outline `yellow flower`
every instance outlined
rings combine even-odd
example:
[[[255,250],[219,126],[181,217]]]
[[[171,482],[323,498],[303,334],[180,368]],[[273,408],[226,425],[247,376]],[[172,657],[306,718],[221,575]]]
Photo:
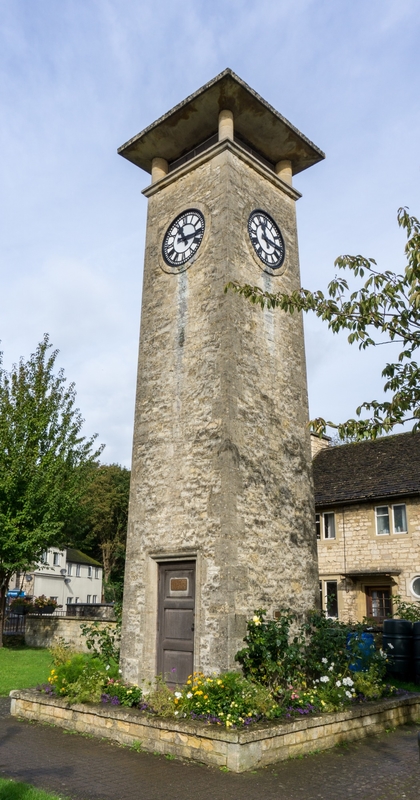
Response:
[[[190,685],[191,684],[191,680],[187,680],[187,685]]]
[[[176,705],[178,702],[178,698],[174,698],[176,699],[174,701]]]
[[[208,695],[204,695],[204,699],[208,699]]]

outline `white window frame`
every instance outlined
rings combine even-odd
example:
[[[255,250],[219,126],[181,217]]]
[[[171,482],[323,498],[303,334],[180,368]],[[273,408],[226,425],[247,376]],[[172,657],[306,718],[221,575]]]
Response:
[[[88,566],[87,569],[87,576],[88,578],[92,578],[92,566]]]
[[[399,503],[392,505],[392,519],[393,533],[396,535],[404,535],[408,533],[408,527],[407,508],[405,503]],[[396,531],[395,526],[395,509],[404,507],[405,513],[406,529],[401,531]]]
[[[68,576],[72,576],[72,570],[73,564],[70,562],[68,562],[67,565],[67,572]]]
[[[87,595],[87,599],[86,601],[89,605],[91,602],[91,595]]]
[[[74,599],[74,603],[77,603],[75,604],[79,603],[79,597],[75,597]]]
[[[323,540],[328,541],[332,541],[336,540],[337,536],[336,531],[336,522],[335,518],[336,516],[335,512],[324,512],[319,514],[316,514],[316,518],[315,522],[316,526],[317,537],[317,541]],[[333,517],[333,522],[334,536],[327,536],[326,533],[325,517]],[[318,536],[319,531],[319,538]]]
[[[93,595],[92,598],[92,602],[93,604],[97,604],[97,595]]]
[[[99,567],[95,567],[95,579],[100,579],[100,569]]]
[[[81,573],[81,568],[80,564],[76,564],[76,577],[80,577]]]
[[[60,566],[60,553],[58,552],[53,552],[53,566]]]
[[[391,516],[389,512],[389,505],[381,505],[379,506],[375,506],[375,516],[376,536],[387,536],[391,534]],[[378,515],[378,510],[383,508],[387,508],[388,524],[388,528],[389,528],[388,532],[379,532],[378,527],[378,517],[385,517],[385,514]]]
[[[418,594],[414,589],[414,585],[415,581],[419,580],[420,582],[420,575],[415,575],[412,579],[410,585],[410,590],[414,598],[418,601],[420,601],[420,590]]]
[[[375,511],[375,521],[376,535],[381,536],[398,535],[396,536],[405,535],[408,533],[408,526],[407,507],[405,503],[395,503],[397,504],[375,506],[374,513]],[[405,511],[406,530],[402,531],[396,531],[395,520],[395,509],[404,507]],[[388,523],[389,531],[388,533],[378,531],[378,516],[384,518],[385,514],[378,515],[378,509],[382,509],[387,508]]]
[[[73,597],[67,597],[66,604],[68,605],[73,603]]]

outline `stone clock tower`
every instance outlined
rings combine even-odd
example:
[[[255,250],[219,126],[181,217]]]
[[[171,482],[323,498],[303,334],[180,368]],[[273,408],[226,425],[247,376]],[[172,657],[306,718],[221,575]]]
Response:
[[[121,147],[118,153],[151,174],[151,184],[143,192],[148,199],[148,209],[123,618],[122,657],[124,679],[135,683],[160,673],[172,684],[182,683],[194,669],[209,672],[238,668],[233,656],[242,645],[246,621],[257,608],[266,608],[270,616],[284,606],[303,614],[317,603],[318,582],[303,333],[301,316],[261,310],[233,292],[223,293],[229,280],[256,285],[270,291],[292,291],[300,286],[295,204],[300,195],[292,186],[292,176],[321,160],[324,154],[240,79],[228,69]]]

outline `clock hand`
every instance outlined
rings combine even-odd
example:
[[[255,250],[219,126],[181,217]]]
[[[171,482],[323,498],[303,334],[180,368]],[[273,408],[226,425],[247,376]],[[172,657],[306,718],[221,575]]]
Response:
[[[267,229],[265,228],[261,235],[262,235],[262,237],[268,245],[273,247],[275,251],[281,252],[281,248],[272,240],[268,238],[267,237],[266,232],[267,234]]]
[[[182,241],[185,243],[190,239],[197,235],[200,232],[196,230],[195,229],[192,233],[188,234],[182,236]]]

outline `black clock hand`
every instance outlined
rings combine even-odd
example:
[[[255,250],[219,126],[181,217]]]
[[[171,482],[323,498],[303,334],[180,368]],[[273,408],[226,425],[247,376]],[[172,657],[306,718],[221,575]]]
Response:
[[[267,231],[266,227],[261,235],[262,235],[262,237],[268,245],[273,247],[275,251],[281,252],[281,248],[273,241],[266,236]]]
[[[187,241],[195,236],[200,232],[196,230],[194,230],[193,233],[183,235],[182,240],[183,242],[187,242]]]

